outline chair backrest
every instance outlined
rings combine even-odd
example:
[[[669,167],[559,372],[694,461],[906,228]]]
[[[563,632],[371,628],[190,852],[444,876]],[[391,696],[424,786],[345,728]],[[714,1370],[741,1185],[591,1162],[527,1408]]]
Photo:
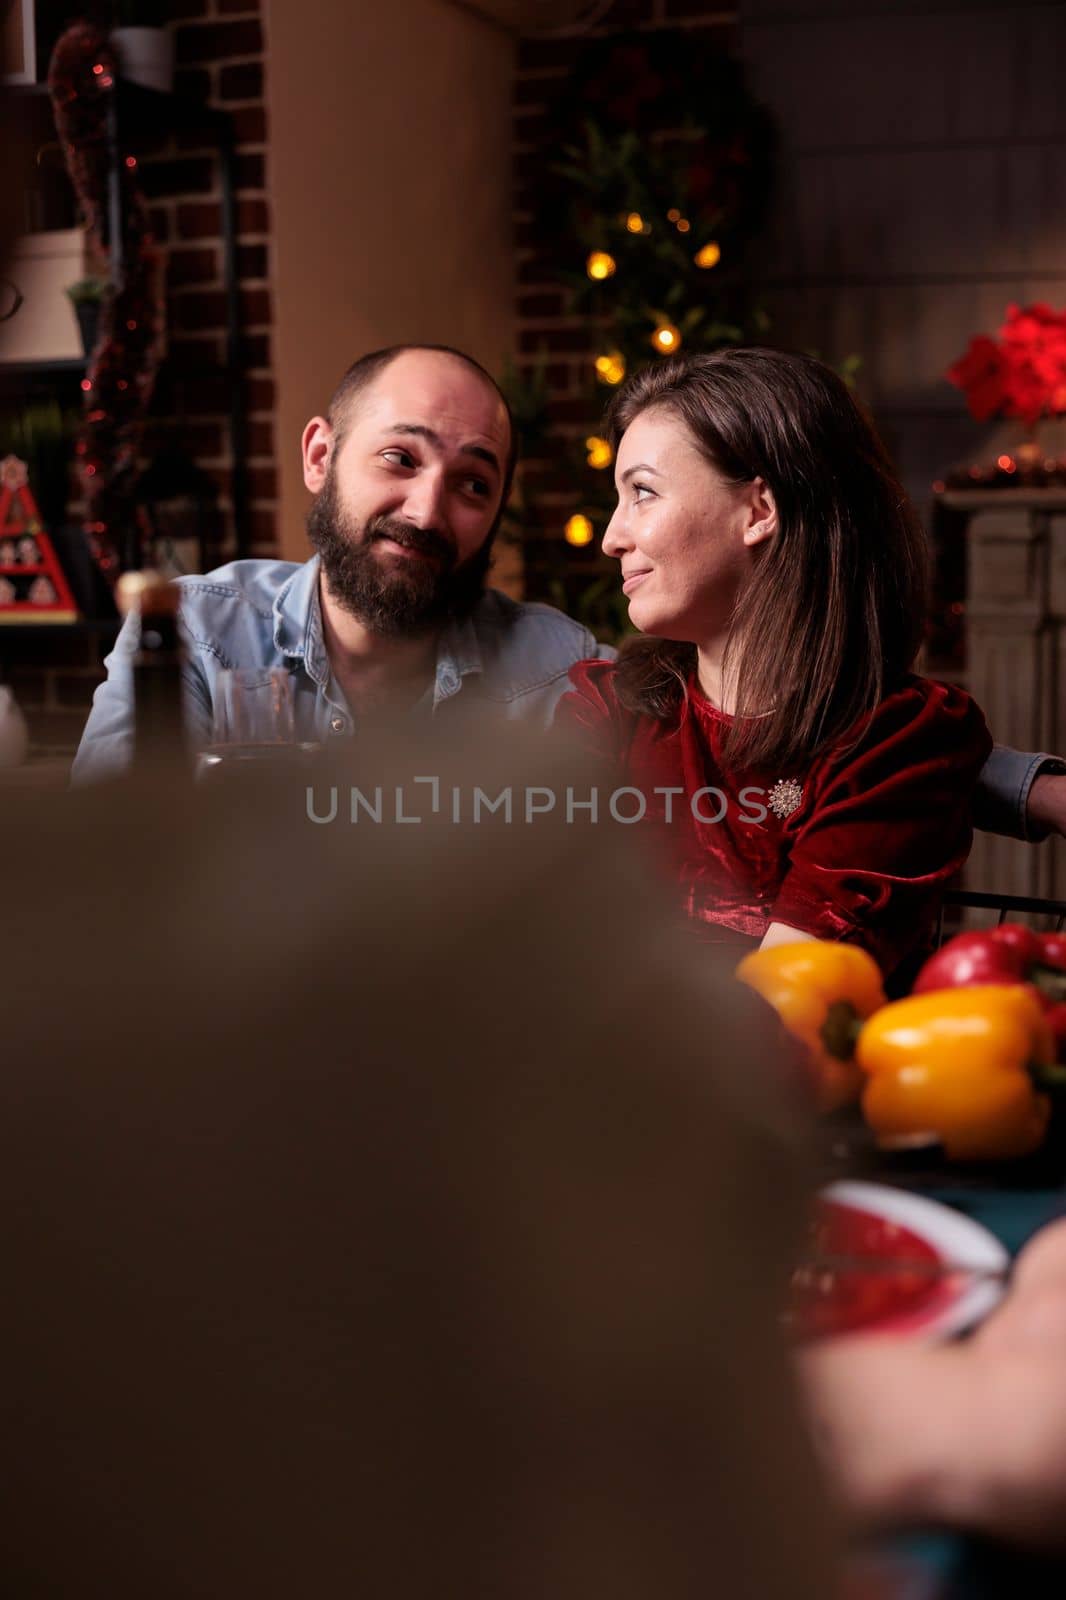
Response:
[[[989,910],[996,913],[996,925],[1021,917],[1041,917],[1053,924],[1055,931],[1060,931],[1066,923],[1066,901],[1062,900],[975,891],[949,890],[944,893],[936,928],[935,941],[937,949],[943,943],[945,912],[948,908]]]

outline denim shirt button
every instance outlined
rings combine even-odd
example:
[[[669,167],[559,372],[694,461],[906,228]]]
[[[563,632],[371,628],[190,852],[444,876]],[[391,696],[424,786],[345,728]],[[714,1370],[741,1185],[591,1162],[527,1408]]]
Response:
[[[458,687],[458,679],[454,672],[449,670],[442,673],[440,679],[440,687],[443,692],[449,694],[455,691]]]
[[[331,718],[330,725],[332,731],[338,734],[343,733],[346,729],[346,721],[343,717],[338,715]]]

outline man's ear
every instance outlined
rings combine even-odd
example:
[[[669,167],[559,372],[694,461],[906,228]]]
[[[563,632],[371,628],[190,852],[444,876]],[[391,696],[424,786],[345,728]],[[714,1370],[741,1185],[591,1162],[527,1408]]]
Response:
[[[743,535],[743,541],[746,546],[751,547],[764,543],[776,536],[779,527],[776,503],[772,491],[762,478],[757,477],[751,482],[748,504],[749,519]]]
[[[327,419],[317,416],[309,421],[303,432],[301,441],[303,477],[306,488],[313,494],[319,493],[325,484],[334,447],[334,431]]]

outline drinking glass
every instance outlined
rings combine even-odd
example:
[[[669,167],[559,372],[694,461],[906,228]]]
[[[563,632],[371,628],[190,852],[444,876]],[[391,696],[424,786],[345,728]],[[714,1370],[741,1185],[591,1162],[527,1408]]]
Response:
[[[226,669],[219,674],[214,688],[212,737],[210,745],[200,753],[200,773],[222,765],[243,766],[265,762],[282,762],[308,754],[318,746],[296,741],[293,693],[290,674],[282,668]]]

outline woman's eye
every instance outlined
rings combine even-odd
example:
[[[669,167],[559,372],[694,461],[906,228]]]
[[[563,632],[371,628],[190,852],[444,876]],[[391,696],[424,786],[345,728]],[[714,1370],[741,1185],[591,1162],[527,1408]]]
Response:
[[[382,452],[383,459],[394,463],[406,468],[414,467],[414,459],[408,451],[400,448],[391,448]]]
[[[639,502],[647,496],[654,497],[655,491],[651,489],[649,485],[633,482],[632,488],[634,499]]]

